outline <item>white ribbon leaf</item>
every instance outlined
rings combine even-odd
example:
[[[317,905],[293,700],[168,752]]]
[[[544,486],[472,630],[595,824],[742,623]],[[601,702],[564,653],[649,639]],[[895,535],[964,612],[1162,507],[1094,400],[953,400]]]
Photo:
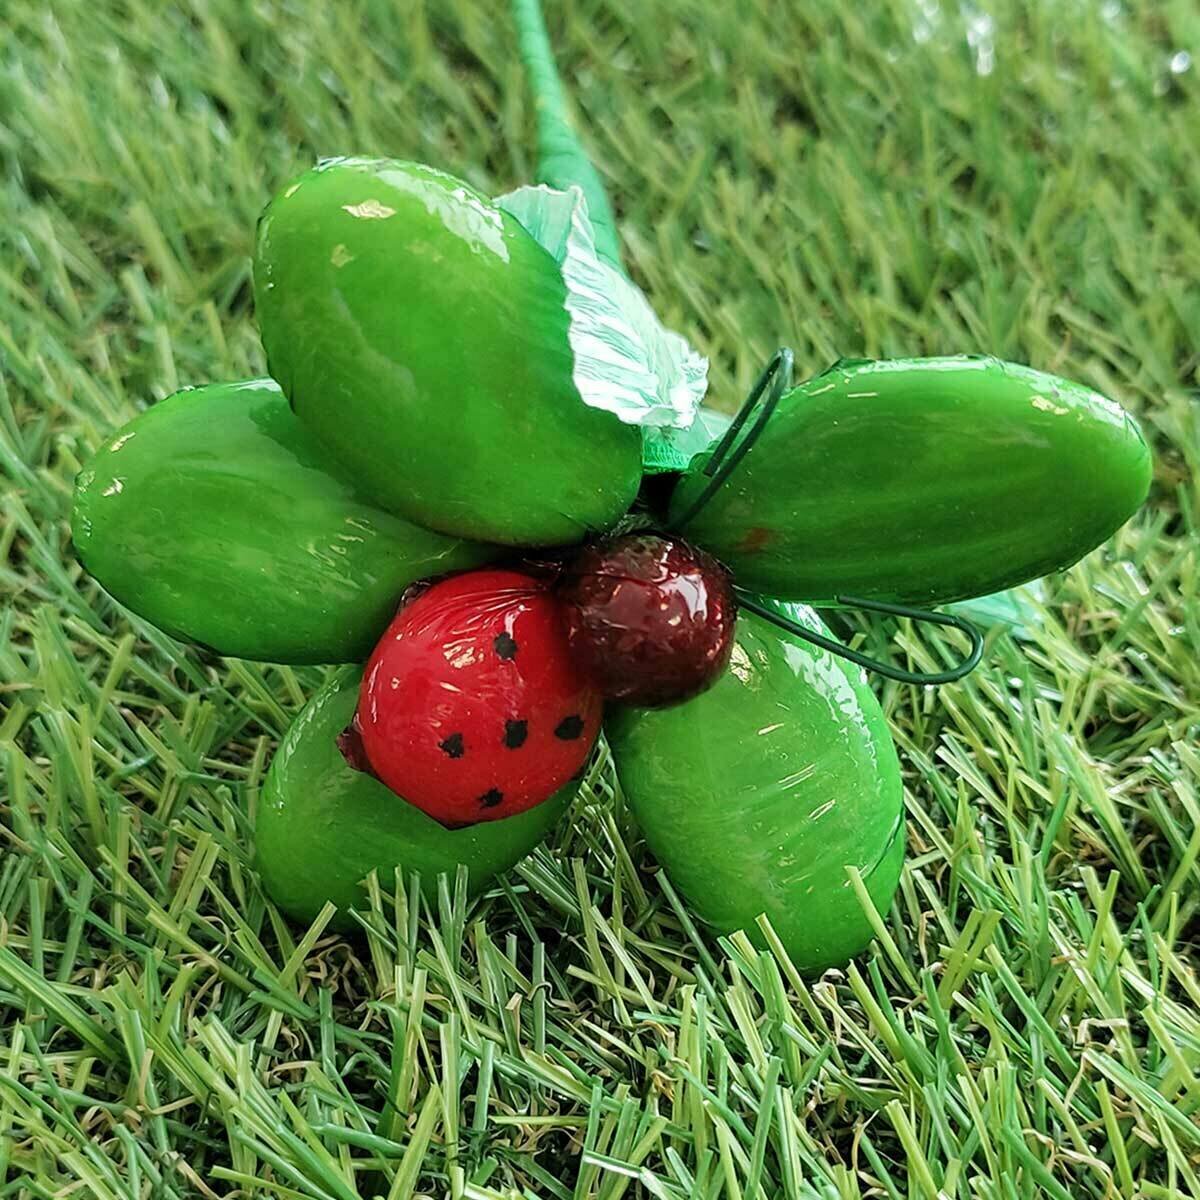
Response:
[[[559,263],[567,292],[565,307],[569,315],[569,338],[574,358],[574,383],[585,404],[614,413],[624,422],[644,426],[648,448],[654,439],[651,430],[691,430],[707,387],[708,362],[682,336],[662,327],[641,290],[621,273],[598,257],[584,196],[577,186],[565,192],[542,185],[521,188],[497,198],[495,203],[515,218]]]

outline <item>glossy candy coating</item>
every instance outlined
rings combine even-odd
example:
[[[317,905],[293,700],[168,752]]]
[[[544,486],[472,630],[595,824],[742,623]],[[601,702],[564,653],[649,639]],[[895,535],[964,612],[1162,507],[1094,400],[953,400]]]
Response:
[[[524,573],[482,569],[439,582],[401,609],[375,649],[364,675],[356,722],[366,756],[379,780],[426,813],[449,826],[502,819],[544,802],[583,768],[598,735],[602,712],[602,696],[570,658],[559,604],[547,585]]]
[[[1081,385],[991,358],[842,362],[785,395],[762,435],[727,481],[680,532],[724,561],[741,586],[786,598],[827,605],[840,594],[900,603],[936,604],[995,592],[1068,566],[1110,536],[1142,504],[1152,472],[1151,455],[1134,421],[1120,407]],[[704,456],[694,461],[672,500],[672,513],[682,514],[704,484]]]
[[[752,613],[741,612],[729,670],[706,692],[682,704],[658,710],[618,709],[606,719],[606,731],[624,792],[651,850],[695,913],[725,933],[742,928],[761,944],[755,918],[765,912],[797,967],[807,971],[843,963],[870,942],[871,929],[844,870],[847,864],[857,867],[878,910],[887,911],[899,878],[904,847],[902,786],[897,758],[882,711],[858,669],[786,633]],[[811,611],[791,606],[784,610],[795,619],[821,630]]]
[[[649,534],[636,534],[594,543],[567,564],[559,588],[571,654],[609,700],[650,707],[679,702],[708,687],[726,667],[732,647],[737,607],[728,573],[712,557],[678,539]]]
[[[176,637],[201,643],[229,656],[290,663],[344,662],[364,659],[393,614],[400,594],[414,579],[477,565],[500,551],[435,534],[371,506],[353,484],[331,472],[321,446],[297,420],[273,380],[209,385],[181,392],[158,403],[110,437],[78,477],[72,523],[73,540],[81,561],[111,594],[135,612]]]
[[[337,159],[306,173],[277,195],[260,222],[254,272],[257,313],[271,369],[301,418],[382,507],[441,532],[510,545],[570,544],[612,525],[629,507],[640,484],[640,430],[582,402],[573,384],[564,286],[557,264],[513,218],[453,176],[416,164],[374,159]]]
[[[460,862],[468,868],[470,892],[479,893],[495,875],[515,865],[553,828],[575,794],[577,784],[570,784],[548,802],[508,819],[450,831],[404,801],[371,776],[349,768],[337,747],[337,736],[351,720],[358,697],[361,671],[344,667],[317,692],[290,727],[270,767],[256,811],[256,864],[272,900],[296,920],[311,921],[328,900],[341,910],[334,926],[345,929],[353,923],[346,910],[362,906],[366,896],[359,882],[376,869],[382,887],[391,891],[397,866],[405,876],[419,871],[424,894],[434,896],[438,873],[454,874]]]

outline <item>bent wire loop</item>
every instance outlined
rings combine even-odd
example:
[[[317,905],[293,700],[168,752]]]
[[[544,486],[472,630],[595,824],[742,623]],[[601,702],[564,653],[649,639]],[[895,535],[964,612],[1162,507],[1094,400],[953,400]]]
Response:
[[[877,674],[896,681],[920,685],[936,685],[959,680],[976,667],[981,659],[984,647],[983,634],[971,623],[956,615],[845,595],[835,596],[830,607],[862,610],[909,618],[915,622],[956,628],[966,635],[971,646],[965,658],[942,672],[913,672],[873,658],[799,624],[757,601],[752,594],[734,587],[741,606],[790,633]],[[701,473],[709,480],[688,507],[671,521],[671,529],[680,530],[693,520],[727,480],[761,436],[783,395],[793,387],[794,353],[786,347],[776,350],[726,432],[718,443]],[[754,422],[747,429],[747,421],[758,408]]]
[[[788,632],[884,677],[901,682],[922,685],[936,685],[955,681],[962,678],[977,666],[981,659],[984,646],[983,636],[975,626],[956,615],[842,595],[835,597],[835,603],[840,608],[868,610],[909,618],[914,621],[957,628],[968,636],[970,649],[966,657],[952,667],[942,672],[914,672],[880,661],[853,649],[838,640],[820,634],[763,605],[741,589],[735,589],[740,606],[775,624]]]

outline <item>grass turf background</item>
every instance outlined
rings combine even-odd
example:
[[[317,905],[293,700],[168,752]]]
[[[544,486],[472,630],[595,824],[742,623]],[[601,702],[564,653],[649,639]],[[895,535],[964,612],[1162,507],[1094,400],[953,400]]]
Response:
[[[532,119],[506,18],[479,2],[10,0],[0,15],[0,471],[0,750],[5,764],[0,881],[0,1191],[23,1196],[588,1197],[1163,1197],[1200,1194],[1200,984],[1193,973],[1200,860],[1197,335],[1200,331],[1198,97],[1200,18],[1192,2],[997,4],[982,12],[927,0],[721,4],[700,0],[549,0],[549,24],[594,155],[612,186],[630,266],[662,315],[712,357],[715,402],[731,408],[778,342],[793,344],[802,374],[838,357],[987,351],[1088,381],[1139,414],[1158,454],[1153,501],[1110,545],[1052,583],[1027,643],[994,636],[983,667],[963,683],[934,690],[881,686],[906,771],[910,848],[902,889],[875,949],[843,971],[805,982],[780,958],[698,931],[654,872],[602,769],[568,827],[474,908],[381,891],[361,939],[289,927],[269,907],[249,866],[253,805],[273,745],[321,673],[215,659],[177,645],[119,610],[79,571],[68,542],[71,477],[106,432],[176,386],[261,372],[248,272],[255,217],[273,190],[318,155],[360,151],[424,159],[498,192],[532,176]],[[926,668],[935,660],[903,629],[890,650]]]

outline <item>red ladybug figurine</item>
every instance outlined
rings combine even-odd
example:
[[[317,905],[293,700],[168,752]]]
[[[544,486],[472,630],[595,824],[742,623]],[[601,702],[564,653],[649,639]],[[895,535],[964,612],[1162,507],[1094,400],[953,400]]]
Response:
[[[462,574],[434,584],[401,609],[373,652],[364,674],[356,717],[362,750],[371,769],[387,787],[443,824],[453,826],[512,816],[549,798],[583,768],[600,730],[603,700],[598,690],[576,667],[568,651],[559,603],[546,583],[512,570],[481,570]]]

